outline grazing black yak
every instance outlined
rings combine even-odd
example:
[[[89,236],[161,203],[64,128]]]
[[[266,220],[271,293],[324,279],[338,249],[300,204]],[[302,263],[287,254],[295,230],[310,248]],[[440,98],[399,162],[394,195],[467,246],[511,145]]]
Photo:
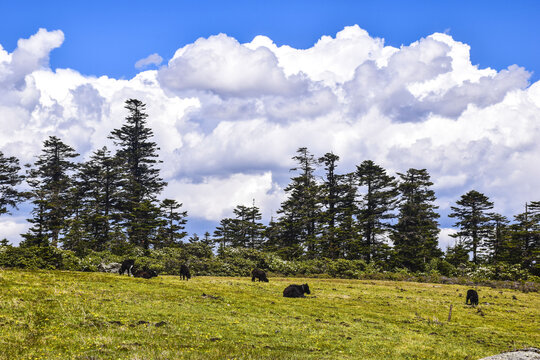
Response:
[[[284,289],[283,294],[284,297],[289,297],[294,298],[301,297],[305,297],[304,293],[310,294],[310,290],[308,284],[305,284],[301,285],[290,285],[286,288]]]
[[[466,300],[466,304],[469,304],[469,300],[470,301],[470,305],[478,305],[479,301],[479,299],[477,291],[472,289],[467,291]]]
[[[128,276],[133,275],[133,268],[135,261],[136,260],[131,259],[127,259],[123,261],[119,270],[119,274],[122,275],[127,271]]]
[[[251,274],[252,276],[252,281],[255,281],[256,277],[259,281],[269,282],[269,281],[266,275],[265,271],[261,270],[256,268],[257,269],[253,269]]]
[[[149,279],[153,277],[157,277],[158,276],[156,272],[154,270],[146,269],[137,269],[133,271],[133,275],[134,277],[138,277],[146,279]]]
[[[182,264],[180,268],[180,275],[182,278],[182,280],[188,280],[191,278],[190,271],[187,265],[183,264]]]

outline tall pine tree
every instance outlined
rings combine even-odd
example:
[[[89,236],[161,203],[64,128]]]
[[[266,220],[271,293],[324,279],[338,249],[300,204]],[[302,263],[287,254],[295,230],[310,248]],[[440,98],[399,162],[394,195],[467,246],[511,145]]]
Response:
[[[281,215],[279,219],[280,227],[283,231],[280,235],[280,253],[286,258],[296,258],[305,253],[310,258],[314,258],[317,254],[318,247],[317,230],[317,224],[321,211],[319,190],[319,186],[316,181],[314,173],[317,165],[317,161],[307,148],[303,147],[297,150],[297,155],[292,158],[297,162],[298,166],[291,169],[291,171],[297,171],[298,175],[292,178],[290,183],[284,190],[289,196],[281,205],[281,209],[277,212]]]
[[[67,224],[71,211],[70,200],[72,181],[72,175],[77,166],[72,159],[78,156],[74,149],[64,143],[55,136],[50,136],[44,143],[42,153],[30,171],[27,181],[31,187],[32,201],[34,205],[33,218],[28,220],[33,225],[26,234],[23,234],[25,245],[51,245],[57,247],[60,237],[61,231],[67,229]]]
[[[385,238],[387,238],[390,222],[395,216],[392,212],[396,206],[398,192],[396,188],[397,183],[394,177],[387,174],[385,169],[377,165],[372,160],[367,160],[357,166],[356,175],[360,187],[364,190],[360,202],[357,218],[362,235],[363,251],[365,259],[368,263],[375,257],[385,245]]]
[[[326,171],[324,182],[321,186],[321,196],[324,209],[321,213],[321,217],[320,221],[322,226],[322,232],[320,241],[321,249],[321,255],[331,258],[337,258],[340,253],[341,245],[338,240],[337,230],[338,226],[337,222],[339,203],[341,192],[339,180],[339,176],[336,172],[337,163],[340,157],[332,153],[326,153],[323,157],[319,158],[319,163],[323,164]]]
[[[161,213],[162,223],[159,232],[158,239],[156,243],[156,247],[169,247],[178,246],[183,238],[187,236],[187,232],[185,231],[185,225],[187,222],[187,211],[179,211],[183,204],[171,199],[164,199],[161,204]]]
[[[476,265],[479,261],[479,251],[485,240],[488,239],[492,231],[491,215],[487,212],[493,208],[493,203],[489,201],[489,198],[476,190],[472,190],[461,196],[460,200],[456,201],[457,206],[451,206],[452,212],[449,216],[457,219],[457,222],[453,225],[458,227],[460,230],[451,236],[462,239],[467,249],[473,253],[473,261]]]
[[[433,204],[436,199],[434,191],[430,189],[433,184],[426,169],[411,169],[404,174],[398,173],[400,180],[398,187],[401,197],[399,205],[399,211],[398,220],[392,235],[397,262],[401,265],[413,271],[422,271],[430,260],[441,256],[442,252],[438,247],[438,236],[439,232],[437,220],[439,216],[435,211],[438,207]]]
[[[129,240],[133,244],[147,248],[151,241],[147,238],[150,234],[155,233],[156,228],[160,223],[156,221],[158,209],[156,198],[166,184],[159,175],[159,170],[156,166],[159,148],[155,142],[151,141],[153,134],[152,130],[146,126],[146,105],[137,99],[128,99],[125,106],[129,113],[123,126],[119,129],[114,129],[109,137],[119,148],[116,155],[124,166],[124,175],[122,213]]]
[[[355,220],[355,216],[358,212],[356,197],[357,195],[357,179],[355,173],[349,173],[338,176],[339,199],[336,212],[337,229],[336,230],[337,242],[340,246],[339,258],[343,258],[356,260],[362,258],[362,239]]]

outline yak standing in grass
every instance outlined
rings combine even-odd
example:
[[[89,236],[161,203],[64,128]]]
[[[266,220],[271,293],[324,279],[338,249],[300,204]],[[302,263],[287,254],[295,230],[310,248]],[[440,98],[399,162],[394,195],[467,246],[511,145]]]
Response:
[[[300,285],[290,285],[286,288],[284,289],[283,294],[284,297],[297,298],[301,297],[305,297],[304,293],[309,294],[310,294],[310,290],[308,284],[304,284]]]
[[[269,282],[265,271],[261,270],[256,268],[257,269],[253,269],[251,274],[252,276],[252,281],[255,281],[256,277],[259,281],[259,282],[263,281],[265,282]]]
[[[189,280],[191,277],[190,271],[187,265],[183,264],[182,264],[180,268],[180,275],[182,278],[182,280]]]
[[[469,304],[470,301],[470,305],[477,306],[479,302],[479,297],[477,291],[471,289],[467,291],[466,298],[466,304]]]
[[[131,259],[127,259],[123,261],[119,270],[119,274],[122,275],[127,271],[128,276],[133,275],[133,269],[135,261],[136,260]]]

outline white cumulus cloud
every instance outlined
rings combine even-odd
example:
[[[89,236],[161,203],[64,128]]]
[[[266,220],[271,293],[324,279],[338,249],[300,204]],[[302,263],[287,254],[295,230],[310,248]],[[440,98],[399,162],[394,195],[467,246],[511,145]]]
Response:
[[[155,53],[153,53],[145,58],[138,60],[135,64],[135,68],[140,69],[142,69],[149,66],[150,65],[154,65],[158,66],[162,63],[163,59],[159,54]]]

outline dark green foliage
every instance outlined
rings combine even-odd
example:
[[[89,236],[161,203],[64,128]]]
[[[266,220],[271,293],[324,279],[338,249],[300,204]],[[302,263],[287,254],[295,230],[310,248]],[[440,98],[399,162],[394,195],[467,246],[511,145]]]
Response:
[[[404,174],[398,173],[401,179],[398,186],[401,196],[398,219],[391,237],[394,243],[394,247],[397,263],[413,271],[424,270],[431,259],[440,257],[442,253],[438,246],[438,236],[439,232],[437,220],[439,216],[435,211],[438,207],[434,205],[435,195],[431,188],[433,184],[428,173],[425,169],[410,169]]]
[[[509,254],[508,252],[509,248],[510,234],[509,220],[504,216],[495,213],[490,215],[492,223],[490,227],[491,233],[485,238],[481,247],[481,252],[485,254],[487,262],[492,263],[497,263],[501,261],[505,261]]]
[[[326,172],[322,183],[320,187],[320,193],[322,209],[320,211],[320,218],[318,224],[318,233],[320,234],[318,255],[323,257],[327,257],[335,259],[340,257],[357,258],[358,252],[356,244],[359,236],[356,229],[354,221],[354,216],[357,211],[355,199],[356,195],[356,187],[354,174],[350,174],[340,175],[336,173],[337,163],[340,157],[332,153],[326,153],[323,157],[319,158],[319,162],[323,165]]]
[[[224,251],[226,247],[231,245],[235,240],[236,235],[235,232],[235,224],[232,218],[225,218],[220,221],[220,225],[215,228],[214,235],[214,240],[218,248],[218,252]]]
[[[164,199],[161,203],[161,224],[158,232],[158,236],[154,247],[170,247],[178,245],[187,234],[184,230],[187,222],[187,211],[179,211],[183,204],[171,199]]]
[[[146,105],[135,99],[128,99],[125,107],[129,112],[124,125],[119,129],[114,129],[109,137],[119,148],[116,155],[123,166],[122,202],[121,204],[122,216],[129,240],[133,244],[148,248],[150,241],[148,236],[153,234],[157,226],[158,209],[155,203],[156,197],[162,190],[166,184],[160,177],[159,169],[154,166],[158,163],[157,156],[158,147],[156,143],[151,141],[153,134],[152,130],[146,126],[146,120],[148,116],[145,112]]]
[[[240,205],[233,210],[236,218],[226,218],[221,220],[220,225],[216,229],[214,233],[214,240],[218,245],[218,249],[221,253],[225,246],[240,247],[255,249],[259,249],[262,247],[263,237],[265,231],[265,227],[260,221],[262,217],[258,207],[254,205],[251,207]]]
[[[159,227],[162,222],[159,218],[161,214],[160,210],[151,200],[143,200],[134,207],[132,208],[128,218],[129,227],[127,233],[133,244],[143,247],[144,249],[148,249],[154,244],[154,240],[157,236],[157,232]]]
[[[329,262],[327,266],[327,272],[329,276],[340,278],[359,278],[363,272],[367,269],[367,265],[365,261],[361,260],[356,260],[336,259],[336,260]]]
[[[487,196],[474,190],[472,190],[462,196],[456,203],[458,206],[451,206],[452,212],[449,216],[459,219],[454,225],[458,227],[460,231],[450,236],[460,238],[469,251],[473,252],[473,261],[476,265],[479,261],[479,251],[485,239],[488,239],[492,231],[491,215],[487,212],[493,208],[493,204]]]
[[[236,240],[231,244],[236,247],[244,247],[254,249],[260,249],[262,245],[265,226],[260,221],[262,217],[259,208],[254,205],[250,207],[248,207],[241,205],[237,206],[233,211],[236,217],[233,221],[235,224],[235,228],[237,233]]]
[[[434,273],[449,277],[456,275],[456,267],[445,259],[433,258],[426,267],[426,272],[430,273]]]
[[[321,209],[319,192],[320,188],[315,179],[314,172],[316,168],[317,162],[312,154],[304,147],[297,149],[297,155],[292,158],[297,162],[298,166],[291,169],[291,171],[297,171],[298,175],[292,178],[290,184],[284,189],[288,196],[286,200],[282,203],[281,208],[278,212],[280,215],[278,228],[280,232],[277,243],[272,245],[280,248],[280,252],[287,258],[295,258],[305,254],[308,257],[312,258],[317,256],[318,247],[317,230],[317,222],[320,218],[320,213]]]
[[[30,246],[24,247],[0,246],[0,268],[42,269],[79,270],[79,264],[80,260],[71,252],[60,250],[51,246]]]
[[[88,162],[81,164],[73,189],[73,199],[77,201],[70,224],[70,228],[64,239],[64,248],[73,250],[79,253],[85,248],[101,251],[110,248],[111,242],[114,236],[114,230],[120,219],[120,202],[121,178],[120,165],[117,158],[112,156],[108,148],[104,147],[94,153]]]
[[[50,244],[56,247],[60,237],[60,233],[66,229],[69,217],[73,211],[74,205],[71,189],[72,183],[72,173],[78,166],[71,160],[79,155],[74,149],[63,143],[58,137],[52,136],[44,142],[42,153],[30,171],[27,181],[32,188],[31,197],[34,205],[33,218],[28,220],[33,224],[28,233],[23,235],[25,239],[24,244],[28,246],[36,245],[43,246]]]
[[[321,229],[320,252],[331,258],[335,258],[339,257],[341,245],[338,240],[337,231],[337,215],[341,190],[338,181],[338,176],[335,171],[340,157],[332,153],[326,153],[323,157],[319,158],[319,162],[325,166],[326,174],[324,181],[321,187],[322,204],[324,209],[321,213],[320,223],[322,224]]]
[[[214,243],[214,239],[212,238],[210,233],[207,231],[206,231],[203,236],[203,238],[199,241],[203,244],[211,248]]]
[[[514,264],[523,264],[524,267],[531,270],[533,274],[540,275],[540,202],[532,202],[526,205],[525,212],[515,216],[515,224],[510,225],[510,238],[506,244],[507,256],[503,259]]]
[[[362,252],[362,236],[358,231],[358,227],[355,219],[355,215],[358,211],[356,200],[356,177],[354,173],[350,173],[337,176],[339,194],[336,211],[336,222],[338,225],[336,229],[336,237],[339,248],[338,256],[352,260],[357,260],[361,258]]]
[[[469,250],[462,241],[457,241],[455,245],[448,247],[445,255],[445,259],[451,264],[457,267],[458,266],[468,263],[469,259]]]
[[[360,203],[358,211],[358,221],[362,236],[362,253],[365,259],[368,263],[374,258],[381,258],[381,251],[386,247],[385,238],[388,234],[390,227],[390,220],[396,217],[392,212],[396,205],[398,192],[396,188],[397,183],[393,177],[386,174],[386,170],[379,166],[370,160],[365,160],[361,165],[357,166],[356,176],[360,187],[364,190]]]
[[[23,181],[24,177],[19,173],[20,171],[19,160],[14,157],[6,157],[0,150],[0,215],[8,213],[8,207],[16,208],[19,203],[25,200],[26,196],[24,192],[19,191],[16,187]]]

